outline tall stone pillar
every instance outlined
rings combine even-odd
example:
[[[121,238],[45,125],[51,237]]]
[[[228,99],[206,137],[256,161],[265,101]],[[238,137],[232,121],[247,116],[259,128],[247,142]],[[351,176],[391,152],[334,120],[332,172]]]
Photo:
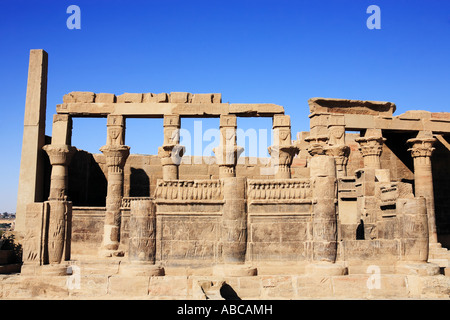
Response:
[[[312,257],[313,261],[335,262],[337,249],[337,230],[336,201],[337,193],[336,186],[335,165],[334,158],[330,156],[317,154],[313,156],[310,160],[311,183],[313,190],[313,255]]]
[[[294,157],[299,151],[299,147],[292,145],[291,134],[290,116],[284,115],[273,115],[273,122],[274,145],[269,147],[268,149],[275,172],[274,177],[277,179],[291,179],[291,165]]]
[[[247,242],[247,219],[245,193],[246,182],[245,178],[229,177],[231,178],[223,178],[223,193],[225,202],[223,207],[222,222],[222,254],[223,262],[233,264],[245,262],[245,257]]]
[[[386,139],[382,137],[381,129],[367,129],[364,137],[358,138],[354,140],[359,143],[360,147],[360,151],[363,157],[364,161],[364,168],[381,169],[381,163],[380,159],[382,152],[383,144]]]
[[[118,252],[120,241],[120,233],[121,215],[120,211],[123,194],[123,169],[129,154],[130,147],[124,145],[124,134],[125,128],[123,116],[113,115],[109,115],[107,121],[107,144],[99,149],[105,155],[108,171],[107,182],[108,180],[106,203],[106,207],[102,248],[101,255],[109,257],[112,255],[121,254]]]
[[[326,142],[328,138],[322,136],[313,136],[306,138],[310,143],[308,150],[311,156],[309,163],[313,202],[312,229],[311,254],[312,263],[307,267],[306,272],[317,274],[328,274],[338,275],[346,273],[346,269],[339,265],[335,264],[337,253],[337,218],[336,214],[337,192],[336,167],[334,157],[326,154],[327,148]]]
[[[45,144],[45,128],[46,106],[47,84],[48,56],[44,50],[31,50],[29,60],[28,78],[25,107],[23,137],[17,199],[15,230],[22,233],[26,231],[26,206],[31,203],[44,201],[43,184],[44,178],[44,161],[42,148]]]
[[[256,269],[245,265],[245,261],[247,244],[247,218],[246,195],[246,178],[240,178],[236,177],[236,167],[238,159],[244,149],[236,145],[237,141],[236,134],[237,123],[235,115],[222,115],[220,118],[220,142],[219,146],[213,149],[219,168],[219,177],[223,186],[223,193],[224,203],[222,211],[221,232],[221,250],[222,264],[218,265],[214,267],[214,273],[218,275],[235,276],[248,276],[256,274]]]
[[[432,172],[431,156],[435,148],[432,147],[436,140],[430,131],[420,131],[416,138],[412,138],[407,141],[412,147],[407,150],[411,151],[411,156],[413,157],[414,165],[414,172],[415,194],[416,197],[422,197],[426,198],[428,222],[430,244],[438,244],[436,226],[434,202],[434,194]]]
[[[180,124],[180,119],[179,115],[165,115],[163,120],[164,132],[164,141],[162,146],[158,148],[158,157],[160,158],[162,166],[163,180],[177,180],[179,177],[179,166],[181,162],[181,159],[185,151],[184,146],[179,145],[180,135],[179,136]]]
[[[381,129],[367,129],[365,135],[354,140],[359,143],[359,149],[364,161],[364,167],[356,171],[356,190],[358,195],[357,200],[357,209],[361,219],[364,224],[364,239],[376,239],[378,232],[377,228],[379,217],[379,212],[380,210],[376,193],[377,186],[376,183],[376,175],[381,172],[381,156],[384,142],[386,139],[382,137],[382,133]]]
[[[226,177],[221,179],[223,186],[223,191],[224,203],[222,211],[221,232],[221,264],[214,266],[213,274],[223,276],[254,276],[257,272],[256,268],[246,265],[247,233],[247,217],[246,194],[246,178],[238,177]]]

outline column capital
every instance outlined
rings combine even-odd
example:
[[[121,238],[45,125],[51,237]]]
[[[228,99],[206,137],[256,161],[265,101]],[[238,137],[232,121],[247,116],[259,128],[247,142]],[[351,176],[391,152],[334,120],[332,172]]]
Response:
[[[222,146],[224,145],[220,145],[217,147],[212,149],[216,157],[217,163],[220,167],[222,165],[229,166],[236,166],[239,157],[242,153],[244,150],[244,148],[240,146],[234,145]]]
[[[411,151],[411,155],[413,158],[420,157],[431,157],[433,152],[435,149],[433,146],[436,140],[435,138],[431,136],[432,137],[418,137],[406,140],[408,141],[406,142],[412,146],[407,151]]]
[[[77,150],[75,147],[67,145],[58,145],[50,144],[48,145],[44,145],[43,150],[48,154],[50,161],[51,165],[59,165],[68,166],[70,163],[72,157],[75,153]]]
[[[370,156],[381,156],[383,144],[386,140],[386,139],[380,136],[371,136],[367,137],[363,137],[357,138],[355,140],[359,145],[359,149],[362,154],[363,157]]]
[[[102,147],[101,146],[100,151],[106,156],[106,164],[110,171],[117,172],[121,172],[129,155],[130,147],[125,145],[106,145]]]
[[[107,118],[107,143],[105,144],[109,145],[120,146],[124,144],[125,136],[125,120],[124,116],[120,115],[108,115]]]
[[[328,142],[329,138],[327,135],[312,135],[314,136],[309,136],[305,138],[305,141],[309,142],[309,146],[307,149],[308,153],[312,156],[325,154],[327,142]]]
[[[364,159],[364,167],[369,168],[381,169],[380,159],[382,152],[383,148],[383,144],[386,140],[382,135],[381,129],[368,129],[363,137],[359,137],[354,140],[359,144],[359,149]]]
[[[166,165],[178,165],[181,163],[181,159],[185,152],[185,147],[181,145],[177,144],[165,144],[159,147],[158,148],[158,156],[160,159],[163,166]]]
[[[272,166],[275,167],[275,178],[278,179],[278,178],[283,179],[283,178],[287,179],[291,178],[291,167],[293,159],[300,151],[298,147],[293,145],[275,145],[268,147],[268,151],[271,156]]]

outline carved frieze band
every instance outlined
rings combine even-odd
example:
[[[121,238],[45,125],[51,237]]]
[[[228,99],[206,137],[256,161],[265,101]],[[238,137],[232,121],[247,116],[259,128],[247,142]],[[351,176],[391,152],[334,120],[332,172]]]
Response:
[[[257,179],[259,180],[248,180],[248,200],[262,200],[303,199],[311,198],[312,195],[310,183],[310,179],[286,179],[264,180]]]
[[[155,192],[155,199],[174,200],[223,200],[223,191],[222,182],[219,180],[184,180],[186,181],[178,180],[168,181],[158,180]]]

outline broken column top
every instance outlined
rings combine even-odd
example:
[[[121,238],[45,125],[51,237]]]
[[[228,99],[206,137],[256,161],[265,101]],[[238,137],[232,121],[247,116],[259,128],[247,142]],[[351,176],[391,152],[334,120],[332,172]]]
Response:
[[[222,98],[220,93],[194,93],[182,92],[160,93],[126,93],[119,95],[108,93],[78,92],[71,92],[63,96],[63,103],[57,106],[57,113],[66,114],[77,117],[103,117],[109,115],[121,115],[129,117],[163,117],[164,115],[175,114],[185,117],[218,117],[229,114],[244,117],[271,117],[278,114],[284,115],[284,107],[274,104],[238,104],[222,103]]]
[[[330,113],[353,114],[376,115],[383,115],[392,116],[396,109],[396,105],[392,102],[374,101],[353,100],[345,99],[319,98],[310,98],[308,102],[311,114],[316,113]]]

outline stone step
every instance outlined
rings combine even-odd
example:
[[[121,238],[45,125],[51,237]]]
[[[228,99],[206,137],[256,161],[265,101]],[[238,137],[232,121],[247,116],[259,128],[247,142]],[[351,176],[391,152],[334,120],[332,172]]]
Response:
[[[428,262],[436,264],[440,267],[443,268],[449,267],[449,259],[430,258],[429,260],[428,258]]]
[[[4,298],[13,299],[51,298],[58,299],[197,299],[213,300],[218,299],[371,299],[401,299],[410,298],[415,299],[422,298],[449,299],[450,278],[442,275],[437,276],[374,274],[331,276],[317,276],[299,275],[236,277],[229,277],[223,278],[203,276],[158,276],[154,277],[140,276],[123,276],[119,275],[110,276],[88,275],[79,277],[69,276],[54,276],[44,275],[34,276],[16,275],[0,277],[0,288]]]

